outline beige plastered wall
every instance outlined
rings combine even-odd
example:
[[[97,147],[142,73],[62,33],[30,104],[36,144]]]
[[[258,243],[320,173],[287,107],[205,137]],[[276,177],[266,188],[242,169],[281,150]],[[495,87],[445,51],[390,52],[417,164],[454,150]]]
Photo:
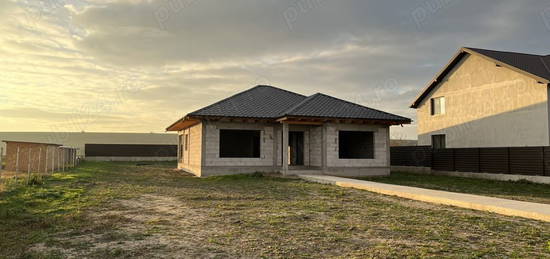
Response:
[[[473,147],[543,146],[549,145],[548,110],[548,104],[547,100],[548,92],[547,85],[539,83],[534,79],[504,66],[498,66],[493,62],[479,56],[467,54],[462,60],[423,101],[417,110],[419,145],[431,145],[431,135],[438,134],[446,134],[446,144],[447,148]],[[430,111],[430,98],[445,96],[445,114],[431,116]]]

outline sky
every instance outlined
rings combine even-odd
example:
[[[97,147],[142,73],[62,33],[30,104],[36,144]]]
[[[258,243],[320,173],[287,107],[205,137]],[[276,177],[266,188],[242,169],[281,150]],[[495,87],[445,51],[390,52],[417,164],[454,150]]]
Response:
[[[414,119],[412,124],[392,127],[391,136],[397,139],[416,139],[416,113],[408,107],[419,92],[462,46],[550,55],[550,1],[486,0],[388,0],[384,1],[274,0],[253,1],[249,0],[216,1],[200,0],[21,0],[1,0],[0,5],[0,131],[88,131],[111,132],[163,132],[166,127],[187,113],[259,84],[267,84],[308,95],[319,92]]]

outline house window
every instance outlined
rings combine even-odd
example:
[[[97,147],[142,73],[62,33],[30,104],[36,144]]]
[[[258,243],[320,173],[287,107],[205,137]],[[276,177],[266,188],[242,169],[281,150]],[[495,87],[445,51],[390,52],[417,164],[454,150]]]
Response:
[[[225,158],[260,158],[260,130],[238,130],[220,129],[220,141],[219,145],[220,153],[220,157]]]
[[[434,115],[445,114],[445,97],[435,97],[437,98],[432,98],[430,99],[431,103],[431,115]]]
[[[339,141],[339,159],[374,159],[374,141],[373,132],[363,131],[339,131],[338,139]]]
[[[444,134],[440,134],[438,135],[432,135],[432,148],[435,149],[442,149],[446,148],[446,143],[445,136]]]

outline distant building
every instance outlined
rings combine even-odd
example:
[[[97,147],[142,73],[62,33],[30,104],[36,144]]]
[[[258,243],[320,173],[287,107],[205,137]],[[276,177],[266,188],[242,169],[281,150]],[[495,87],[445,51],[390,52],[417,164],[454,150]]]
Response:
[[[78,155],[83,157],[85,149],[85,144],[140,144],[173,145],[177,145],[177,134],[163,133],[105,133],[71,132],[0,132],[0,141],[4,140],[9,141],[37,142],[42,143],[55,143],[67,146],[78,148]],[[5,142],[0,142],[3,149],[5,155],[6,149]]]
[[[417,109],[418,145],[431,145],[437,148],[533,146],[550,146],[549,109],[550,55],[537,55],[470,48],[461,48],[441,71],[416,98],[411,107]]]
[[[418,141],[417,140],[413,140],[397,139],[391,139],[390,142],[390,146],[414,146],[418,145]]]

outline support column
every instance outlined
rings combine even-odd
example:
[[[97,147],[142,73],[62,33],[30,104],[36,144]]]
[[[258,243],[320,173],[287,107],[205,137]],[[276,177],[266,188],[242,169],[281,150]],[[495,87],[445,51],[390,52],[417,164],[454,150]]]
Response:
[[[181,131],[178,131],[177,134],[178,134],[177,139],[178,139],[177,154],[177,162],[179,165],[180,162],[180,158],[183,156],[181,155],[182,149],[181,151],[182,147],[182,138]],[[178,168],[178,164],[177,166]]]
[[[325,173],[327,172],[327,140],[328,142],[327,133],[327,129],[326,124],[323,124],[322,127],[322,133],[321,140],[322,138],[321,153],[321,159],[322,163],[321,168],[322,168],[322,172]]]
[[[288,124],[283,122],[282,125],[282,145],[281,149],[282,153],[282,171],[283,175],[289,174],[288,173],[288,149],[289,141],[288,143],[289,133],[289,129]]]
[[[387,165],[390,169],[391,167],[391,148],[390,141],[391,143],[390,130],[390,126],[388,126],[384,129],[386,129],[386,147]]]
[[[278,126],[273,126],[272,137],[271,137],[273,140],[273,145],[272,149],[273,155],[272,157],[273,161],[272,165],[273,169],[274,172],[278,171],[278,149],[277,149],[281,142],[280,141],[278,133],[279,131]]]

